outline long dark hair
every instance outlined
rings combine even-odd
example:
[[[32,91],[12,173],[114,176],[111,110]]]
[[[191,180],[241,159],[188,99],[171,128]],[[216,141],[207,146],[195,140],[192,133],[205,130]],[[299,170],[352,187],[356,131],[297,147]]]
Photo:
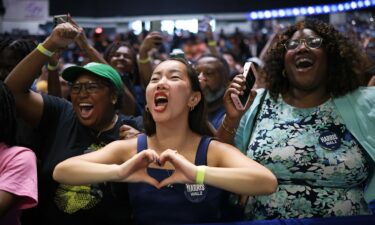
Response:
[[[0,122],[1,126],[0,131],[0,142],[2,142],[10,146],[12,146],[16,145],[16,138],[17,124],[16,115],[15,102],[14,98],[12,94],[6,85],[6,84],[1,81],[0,82],[0,101],[1,105],[0,110]]]
[[[182,58],[171,58],[166,60],[171,60],[178,61],[182,63],[186,66],[187,71],[190,82],[191,83],[192,91],[197,92],[198,90],[201,94],[201,99],[197,105],[195,106],[193,110],[189,112],[189,116],[188,121],[190,129],[194,132],[198,134],[203,135],[214,136],[208,125],[207,108],[206,102],[204,98],[204,95],[201,89],[197,74],[193,68],[190,62]],[[150,136],[156,133],[156,126],[151,114],[146,110],[144,113],[144,121],[145,133]]]
[[[268,88],[271,96],[275,99],[281,94],[286,93],[289,88],[289,81],[282,74],[285,67],[284,62],[284,58],[286,51],[283,45],[295,32],[306,28],[312,30],[318,35],[323,38],[322,46],[325,50],[327,55],[327,77],[326,88],[329,94],[334,97],[342,96],[358,88],[363,82],[365,69],[368,68],[369,62],[364,53],[357,44],[339,32],[331,25],[318,20],[310,20],[301,21],[291,26],[279,36],[277,43],[268,51],[265,61],[265,69]]]

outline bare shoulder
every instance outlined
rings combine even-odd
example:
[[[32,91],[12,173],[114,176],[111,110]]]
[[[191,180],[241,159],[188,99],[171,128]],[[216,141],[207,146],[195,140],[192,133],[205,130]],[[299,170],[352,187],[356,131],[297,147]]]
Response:
[[[244,155],[240,152],[241,151],[232,145],[218,141],[219,140],[212,140],[208,148],[207,159],[208,165],[211,166],[218,166],[222,165],[225,160],[230,158],[235,159],[238,157],[242,158]]]
[[[210,143],[208,149],[210,151],[239,151],[236,147],[230,144],[229,144],[213,139]]]

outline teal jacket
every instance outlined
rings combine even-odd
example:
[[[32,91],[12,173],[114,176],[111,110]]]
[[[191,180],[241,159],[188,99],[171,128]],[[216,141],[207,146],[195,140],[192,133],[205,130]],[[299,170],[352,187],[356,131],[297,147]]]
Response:
[[[371,167],[374,171],[375,165],[375,87],[362,87],[342,97],[336,98],[333,99],[334,104],[344,121],[347,128],[367,152],[373,162]],[[235,137],[235,145],[244,153],[246,152],[249,142],[251,129],[248,129],[253,126],[256,113],[260,104],[260,100],[265,90],[263,89],[259,89],[253,103],[241,119],[241,121]],[[365,190],[365,199],[368,203],[373,200],[375,200],[375,173],[373,170]]]

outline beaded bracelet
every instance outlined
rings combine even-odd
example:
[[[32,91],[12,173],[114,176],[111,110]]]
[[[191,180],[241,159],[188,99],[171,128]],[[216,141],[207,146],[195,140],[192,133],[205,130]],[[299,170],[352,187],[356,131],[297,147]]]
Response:
[[[37,50],[46,56],[50,57],[55,53],[53,52],[52,52],[47,49],[46,49],[41,43],[37,45]]]
[[[204,184],[205,172],[206,166],[197,166],[196,180],[196,184]]]

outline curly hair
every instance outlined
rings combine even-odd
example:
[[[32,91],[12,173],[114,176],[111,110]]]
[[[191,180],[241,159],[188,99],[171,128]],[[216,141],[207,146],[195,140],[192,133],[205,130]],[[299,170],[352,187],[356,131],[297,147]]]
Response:
[[[1,81],[0,82],[0,101],[2,105],[0,108],[0,122],[1,126],[0,133],[0,142],[2,142],[10,146],[12,146],[16,145],[16,136],[17,126],[16,113],[15,102],[14,98],[12,94],[6,85],[6,84]]]
[[[213,133],[212,133],[208,123],[207,108],[206,102],[204,98],[204,95],[200,87],[200,84],[198,79],[198,75],[193,68],[190,62],[185,59],[181,58],[170,58],[164,61],[177,61],[183,63],[186,67],[189,79],[191,84],[191,88],[193,92],[199,91],[201,94],[201,99],[197,105],[189,113],[188,123],[193,132],[203,135],[213,136]],[[152,135],[156,133],[156,126],[155,122],[152,117],[151,113],[146,110],[144,113],[144,122],[145,132],[148,136]]]
[[[310,20],[312,19],[298,22],[294,25],[291,26],[279,36],[277,41],[273,47],[268,51],[265,60],[265,68],[267,84],[267,87],[273,99],[277,99],[278,96],[287,92],[289,88],[289,81],[282,74],[285,67],[284,62],[286,51],[283,44],[292,37],[295,32],[304,29],[311,29],[318,35],[323,38],[322,46],[325,50],[327,57],[327,76],[326,89],[332,97],[337,97],[342,96],[356,89],[363,84],[364,78],[364,72],[369,65],[369,60],[359,46],[339,32],[331,25],[318,20]]]

